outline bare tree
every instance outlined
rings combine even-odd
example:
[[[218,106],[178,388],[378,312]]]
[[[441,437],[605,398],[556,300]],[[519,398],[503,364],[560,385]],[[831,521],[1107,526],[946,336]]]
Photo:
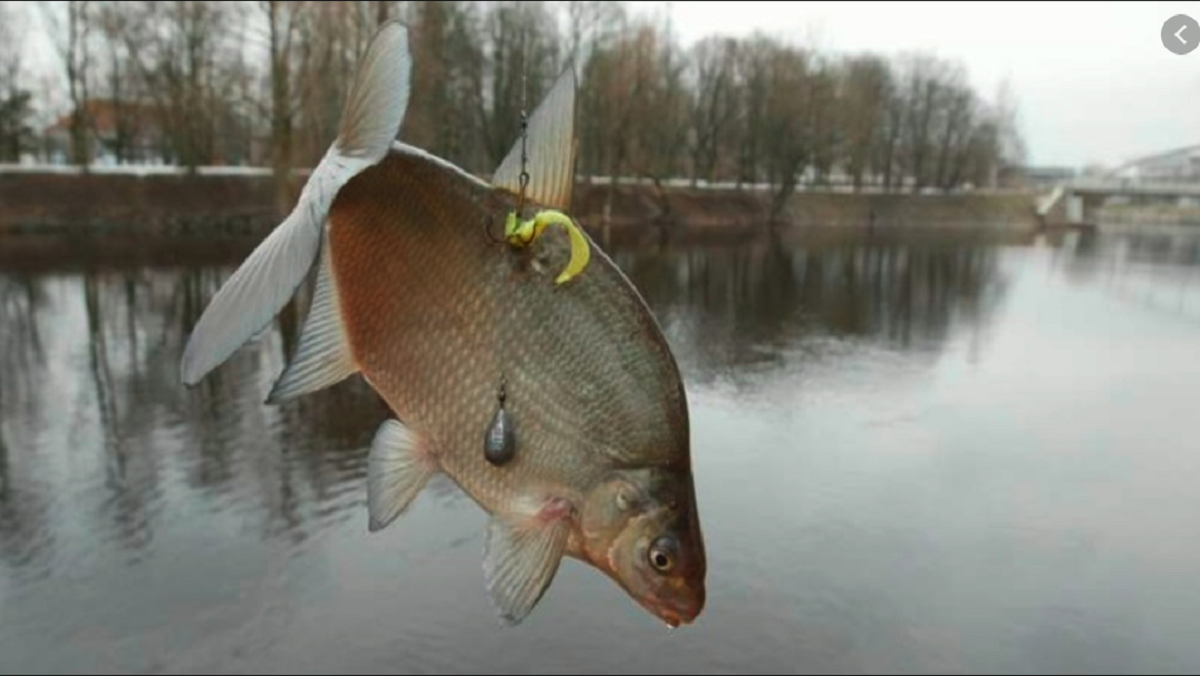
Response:
[[[492,172],[493,141],[485,136],[491,131],[492,109],[485,104],[487,24],[502,33],[501,44],[513,36],[520,21],[534,16],[537,8],[491,7],[495,15],[482,16],[476,4],[463,2],[421,2],[412,6],[411,18],[414,90],[422,95],[412,98],[400,134],[404,140],[439,154],[475,172]],[[509,144],[517,127],[506,129]]]
[[[492,171],[508,152],[520,128],[520,114],[523,107],[529,112],[553,83],[560,70],[559,38],[556,18],[546,4],[538,3],[499,2],[489,6],[483,18],[485,61],[474,73],[479,79],[479,122],[487,152],[486,171]]]
[[[859,190],[869,181],[887,188],[935,186],[947,190],[994,175],[999,167],[1022,161],[1024,153],[1010,91],[1003,89],[988,103],[972,89],[960,65],[924,54],[889,60],[868,53],[838,59],[760,34],[738,39],[711,37],[684,51],[666,21],[631,15],[623,3],[591,0],[565,4],[454,1],[404,3],[370,0],[336,3],[277,0],[227,4],[205,0],[136,1],[83,0],[43,6],[62,61],[71,112],[71,158],[81,164],[90,162],[93,92],[105,100],[103,140],[122,163],[136,158],[147,138],[158,136],[166,159],[193,169],[208,163],[269,161],[275,176],[275,206],[282,211],[291,206],[292,167],[314,165],[334,135],[354,68],[379,23],[398,17],[410,26],[415,92],[399,136],[479,174],[492,171],[518,135],[521,109],[534,106],[568,62],[579,73],[578,168],[583,175],[609,175],[608,209],[621,176],[650,177],[660,188],[664,177],[689,175],[693,181],[771,182],[773,219],[781,216],[792,192],[804,181],[823,185],[840,169]],[[0,47],[0,72],[21,60],[8,39]]]
[[[643,130],[643,145],[652,153],[644,171],[657,182],[661,179],[679,175],[682,170],[682,155],[686,147],[688,127],[687,123],[689,94],[684,76],[687,61],[675,42],[669,37],[660,44],[659,64],[656,71],[658,80],[651,104],[652,114]],[[736,99],[732,107],[736,113]]]
[[[810,54],[796,48],[780,46],[772,50],[769,60],[764,113],[760,132],[768,178],[774,187],[769,219],[773,225],[779,220],[798,181],[800,171],[811,159],[813,145],[812,104],[811,96],[813,76],[809,69]]]
[[[629,29],[629,19],[621,4],[596,2],[573,7],[571,13],[572,51],[579,56],[580,82],[579,102],[580,166],[589,175],[605,173],[609,164],[610,138],[614,111],[620,102],[610,97],[614,70],[617,66],[618,43],[626,40]]]
[[[660,81],[659,35],[657,29],[646,21],[638,21],[619,32],[616,40],[609,44],[595,45],[583,72],[584,106],[583,117],[588,120],[590,166],[593,172],[608,174],[610,187],[606,196],[604,221],[608,223],[618,179],[630,168],[636,173],[645,173],[652,163],[653,146],[646,144],[637,131],[650,128],[655,114],[655,91]]]
[[[140,88],[134,78],[135,68],[129,55],[126,37],[131,31],[131,22],[135,20],[136,3],[107,1],[97,4],[97,17],[102,43],[100,47],[100,69],[102,73],[102,88],[109,105],[113,126],[112,151],[118,163],[124,163],[133,159],[135,134],[144,121],[138,119],[140,111],[137,102]]]
[[[735,118],[737,111],[737,100],[734,94],[735,66],[737,55],[737,44],[733,39],[715,37],[698,41],[691,52],[691,63],[694,73],[691,109],[690,150],[692,158],[692,181],[694,186],[700,177],[710,182],[714,180],[721,139]]]
[[[46,22],[49,27],[55,49],[63,65],[66,78],[71,110],[69,131],[71,160],[86,171],[92,160],[92,151],[89,135],[91,125],[89,111],[89,77],[92,63],[89,45],[91,23],[91,12],[88,0],[68,0],[64,5],[65,14],[58,12],[56,6],[47,3],[41,5]]]
[[[938,152],[934,181],[935,185],[943,189],[952,189],[957,183],[956,159],[969,136],[974,106],[974,98],[972,92],[962,84],[953,84],[944,91],[942,106],[939,116],[939,131]]]
[[[905,165],[913,180],[913,190],[918,191],[929,182],[929,161],[933,153],[934,122],[944,85],[940,71],[942,64],[931,55],[917,54],[907,61],[904,81],[906,85],[904,96],[906,104],[904,143],[906,152]]]
[[[133,15],[124,17],[125,49],[141,80],[141,87],[155,99],[157,123],[162,127],[171,158],[192,172],[200,165],[224,162],[224,147],[218,142],[228,124],[239,77],[239,56],[245,14],[244,5],[194,0],[178,0],[174,2],[131,3]]]
[[[275,206],[277,213],[282,214],[289,210],[292,200],[290,181],[293,158],[293,130],[296,107],[292,97],[294,71],[293,56],[299,19],[305,9],[303,3],[275,0],[260,1],[260,8],[266,13],[269,42],[270,103],[272,166],[275,183]]]
[[[885,111],[879,149],[876,153],[877,173],[881,170],[883,174],[883,187],[890,192],[898,185],[902,187],[904,182],[903,166],[900,160],[901,149],[900,144],[904,126],[906,103],[894,74],[888,81],[885,91]]]
[[[317,163],[334,137],[360,48],[360,33],[369,29],[363,5],[351,2],[314,2],[295,17],[294,50],[290,91],[294,100],[292,162],[311,167]]]
[[[628,173],[656,181],[676,173],[681,167],[679,160],[687,146],[689,93],[684,78],[685,63],[670,36],[669,23],[662,27],[652,24],[644,24],[637,32],[637,47],[636,70],[638,97],[632,103],[631,116],[627,133],[630,143],[627,153]]]
[[[872,155],[885,132],[885,120],[890,74],[887,63],[877,56],[867,55],[848,59],[844,66],[842,88],[839,100],[839,117],[841,122],[843,143],[842,161],[856,191],[861,189],[866,171],[871,165]]]
[[[999,139],[999,160],[1006,164],[1015,165],[1023,164],[1026,160],[1027,151],[1019,127],[1019,113],[1017,104],[1012,90],[1010,81],[1006,78],[1002,80],[998,88],[994,104],[994,118]]]
[[[577,64],[583,64],[589,61],[595,48],[612,43],[625,28],[626,12],[622,4],[608,0],[584,0],[566,3],[568,32],[566,36],[569,47],[567,58]]]
[[[985,118],[982,122],[973,129],[966,151],[964,166],[964,173],[965,179],[978,186],[994,185],[997,166],[997,160],[1000,155],[1001,141],[1001,135],[998,126],[993,120]]]
[[[807,82],[806,96],[808,101],[809,125],[808,133],[812,147],[810,167],[812,183],[822,185],[827,183],[836,157],[839,151],[839,126],[837,122],[837,105],[835,76],[833,70],[825,58],[817,56],[810,76]]]
[[[6,92],[14,89],[18,86],[23,64],[22,54],[24,46],[22,36],[25,29],[23,18],[18,12],[19,6],[12,3],[0,3],[0,92]]]
[[[33,133],[29,126],[31,112],[32,93],[22,85],[23,67],[23,43],[22,36],[25,24],[16,5],[5,3],[0,5],[0,162],[18,162],[23,151],[31,145]]]
[[[757,183],[760,179],[764,153],[764,144],[769,142],[763,133],[769,90],[770,63],[779,45],[762,35],[755,35],[743,41],[738,50],[735,66],[736,81],[735,98],[738,104],[738,114],[737,123],[728,141],[731,147],[736,147],[737,165],[736,180],[739,186],[744,183]]]
[[[392,13],[391,2],[378,0],[374,0],[368,4],[374,5],[376,11],[375,18],[376,27],[381,26],[389,20]],[[363,52],[362,47],[365,47],[365,41],[360,46],[359,53]]]

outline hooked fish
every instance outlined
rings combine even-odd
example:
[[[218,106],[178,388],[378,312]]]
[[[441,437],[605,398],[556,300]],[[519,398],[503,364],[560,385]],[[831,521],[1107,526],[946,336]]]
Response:
[[[378,532],[406,511],[433,475],[443,472],[489,515],[484,539],[483,574],[489,597],[506,624],[520,623],[540,602],[565,557],[573,558],[606,574],[636,602],[672,627],[693,622],[705,605],[706,558],[692,475],[687,399],[677,365],[656,320],[633,285],[587,235],[577,228],[546,228],[546,223],[565,220],[573,184],[575,79],[568,67],[530,117],[525,148],[519,140],[488,182],[423,150],[396,140],[409,100],[411,65],[406,28],[394,21],[380,28],[358,66],[335,140],[310,176],[293,210],[226,281],[195,325],[182,358],[182,381],[193,386],[265,328],[315,267],[317,283],[296,349],[266,401],[273,404],[319,390],[359,373],[395,414],[374,435],[368,461],[368,530]],[[499,383],[504,387],[503,426],[485,454],[485,439],[497,418]],[[509,238],[497,235],[507,222]],[[558,214],[541,222],[538,213]]]

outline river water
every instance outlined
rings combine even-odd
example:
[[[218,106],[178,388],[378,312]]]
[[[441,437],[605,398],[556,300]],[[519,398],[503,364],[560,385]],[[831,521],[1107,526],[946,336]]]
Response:
[[[281,407],[261,403],[294,340],[295,314],[282,321],[193,391],[178,384],[178,359],[189,327],[237,262],[173,256],[169,265],[47,260],[0,269],[0,672],[644,672],[1195,672],[1200,658],[1200,236],[1070,235],[1022,242],[902,235],[613,252],[658,315],[683,369],[690,402],[698,499],[709,555],[708,604],[697,624],[670,632],[594,571],[568,560],[534,614],[515,630],[500,626],[482,588],[483,513],[446,481],[435,482],[403,519],[373,536],[366,531],[366,451],[387,410],[358,379]]]

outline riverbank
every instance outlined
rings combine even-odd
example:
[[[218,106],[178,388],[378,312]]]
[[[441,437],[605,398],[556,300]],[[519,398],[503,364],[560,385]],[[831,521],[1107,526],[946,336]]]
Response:
[[[781,232],[812,229],[914,230],[975,230],[1031,232],[1039,228],[1032,195],[1016,193],[989,193],[933,195],[799,191],[791,196],[775,229]],[[609,234],[615,241],[652,241],[657,238],[686,239],[737,239],[769,229],[772,195],[769,191],[670,187],[659,190],[650,185],[619,185],[613,190]],[[577,189],[575,211],[591,229],[604,233],[603,223],[609,186],[581,184]]]
[[[273,190],[270,176],[251,174],[182,176],[172,175],[12,173],[0,175],[0,234],[64,235],[201,236],[207,239],[261,237],[277,223],[271,209]],[[767,229],[772,194],[764,190],[720,188],[659,187],[649,184],[580,183],[576,187],[572,212],[594,235],[612,242],[688,238],[736,238]],[[935,227],[1029,231],[1038,228],[1031,194],[955,194],[951,195],[863,194],[799,191],[791,197],[777,227],[783,229],[814,227],[887,228]]]

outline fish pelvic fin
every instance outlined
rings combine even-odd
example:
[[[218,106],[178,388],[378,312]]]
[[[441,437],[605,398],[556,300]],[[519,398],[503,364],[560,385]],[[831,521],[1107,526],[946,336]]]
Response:
[[[328,237],[325,233],[321,246],[315,293],[293,357],[267,398],[267,403],[276,404],[336,384],[359,370],[352,353],[341,314],[341,305],[333,272]]]
[[[398,21],[385,24],[373,39],[358,68],[336,140],[313,171],[291,213],[249,256],[216,294],[194,328],[181,359],[181,379],[187,385],[194,385],[264,328],[294,294],[316,260],[329,211],[341,187],[360,172],[383,159],[401,126],[407,105],[411,71],[407,31]]]
[[[550,499],[535,516],[500,514],[490,517],[485,536],[484,571],[485,583],[493,604],[505,624],[511,626],[519,624],[527,617],[543,596],[556,574],[564,554],[570,531],[569,524],[570,506],[562,499]]]
[[[415,433],[398,420],[390,419],[381,424],[374,438],[368,460],[368,501],[369,517],[368,530],[373,533],[383,529],[404,512],[438,469],[438,464]]]
[[[528,159],[529,184],[526,189],[527,199],[556,209],[569,210],[573,186],[576,143],[574,133],[576,83],[573,65],[568,65],[550,91],[529,118],[526,147]],[[522,165],[522,144],[519,138],[493,175],[492,184],[519,195]]]

